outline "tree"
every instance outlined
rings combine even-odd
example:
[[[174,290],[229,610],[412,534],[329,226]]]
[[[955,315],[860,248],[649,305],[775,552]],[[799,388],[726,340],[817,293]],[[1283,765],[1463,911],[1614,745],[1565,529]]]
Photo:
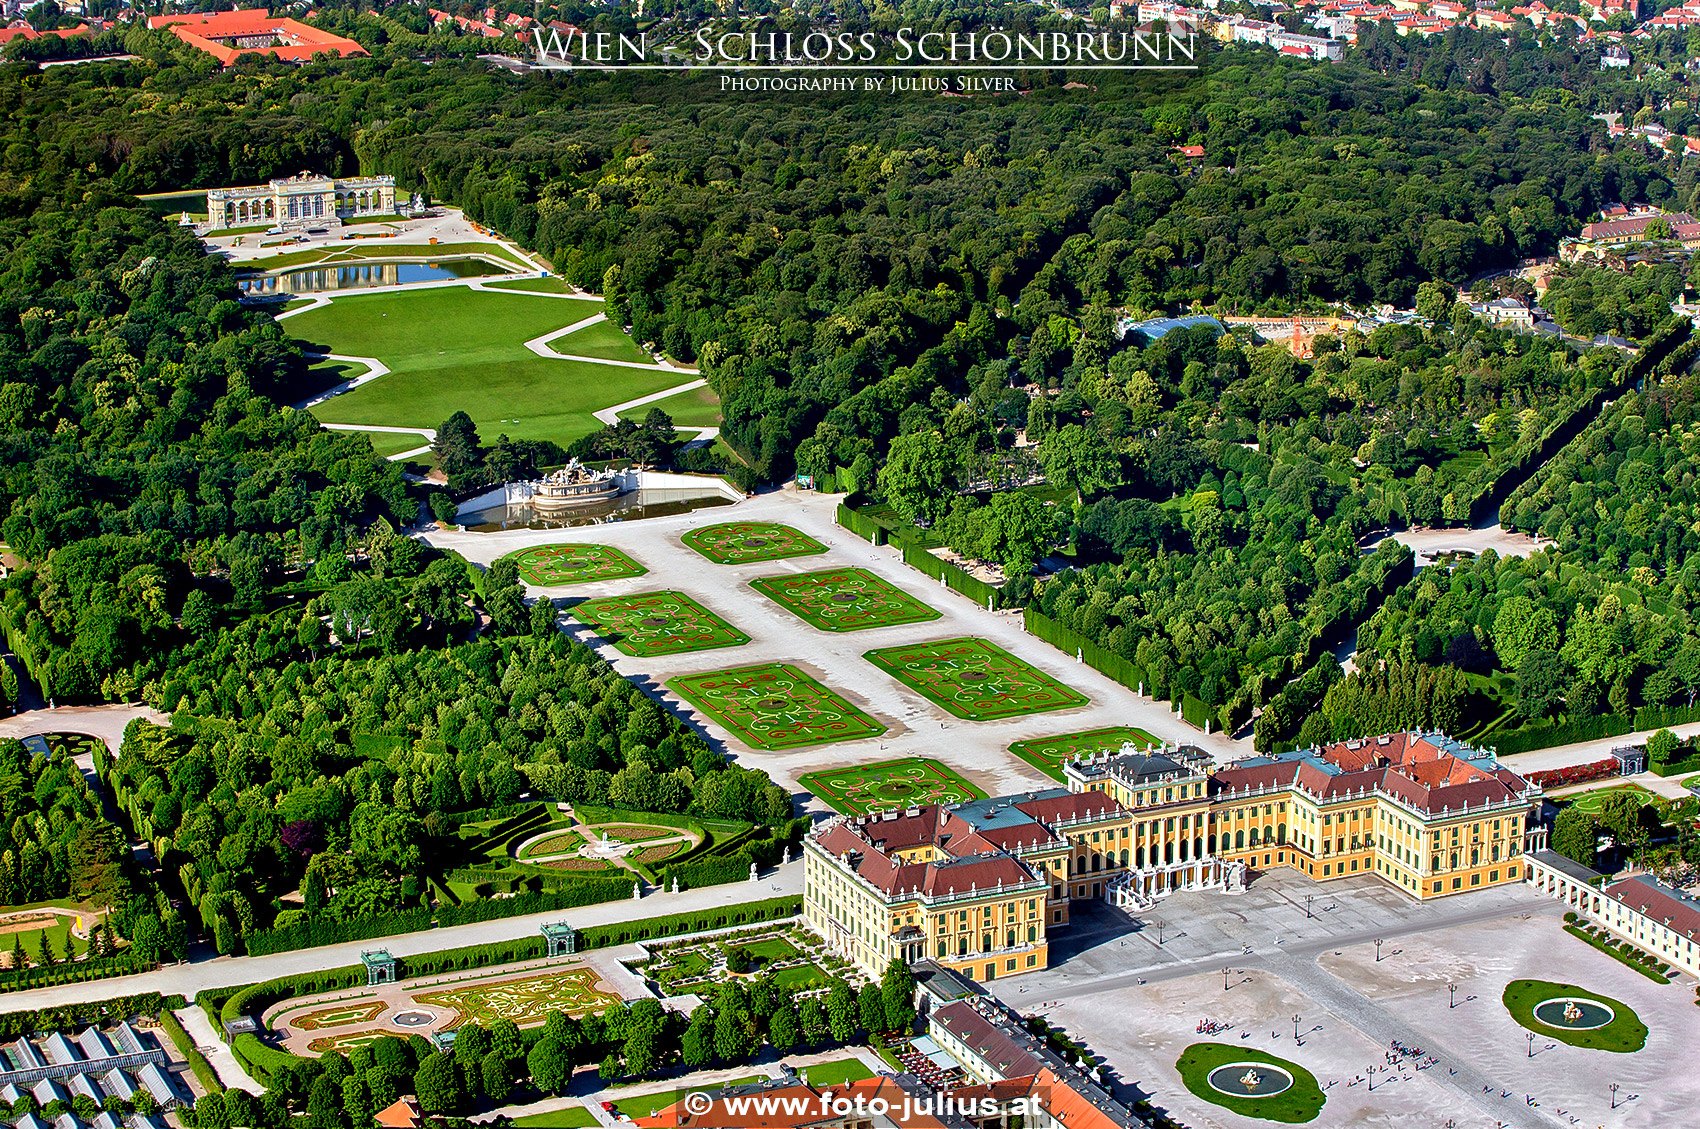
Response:
[[[513,1086],[513,1081],[510,1067],[506,1057],[492,1048],[478,1060],[479,1070],[479,1078],[484,1095],[491,1103],[499,1106],[508,1102]]]
[[[955,467],[947,447],[938,431],[927,430],[899,436],[892,441],[885,466],[878,473],[878,483],[885,497],[902,519],[908,523],[931,525],[944,515],[951,495]]]
[[[552,1036],[546,1036],[535,1044],[525,1060],[528,1071],[534,1085],[544,1092],[555,1094],[561,1093],[570,1079],[572,1070],[572,1060],[567,1048],[561,1040]]]
[[[180,617],[180,626],[184,632],[194,638],[199,638],[210,634],[216,623],[216,607],[211,598],[204,590],[198,588],[191,591],[185,599]]]
[[[691,1013],[690,1022],[681,1040],[680,1055],[685,1065],[694,1068],[700,1067],[713,1057],[713,1040],[715,1021],[713,1010],[706,1004],[700,1004]]]
[[[892,1031],[907,1031],[915,1022],[914,996],[915,984],[913,975],[906,963],[895,959],[889,962],[881,981],[881,992],[885,1019]]]
[[[757,1044],[753,1020],[745,1008],[722,1008],[716,1013],[713,1044],[716,1057],[728,1063],[742,1062],[755,1050]]]
[[[828,993],[827,1010],[830,1032],[834,1041],[843,1044],[852,1042],[856,1033],[857,997],[849,984],[842,980],[836,980]]]
[[[626,1039],[622,1051],[628,1072],[634,1075],[643,1076],[653,1072],[660,1064],[659,1033],[654,1027],[634,1025]]]
[[[1646,749],[1650,764],[1661,766],[1667,764],[1680,746],[1680,739],[1669,729],[1661,729],[1650,736],[1647,742]]]
[[[1048,478],[1053,485],[1077,489],[1083,494],[1094,493],[1120,481],[1119,462],[1099,431],[1076,424],[1069,424],[1059,429],[1045,441],[1043,449],[1044,464]]]
[[[768,1041],[779,1052],[786,1053],[792,1050],[800,1041],[801,1033],[797,1014],[790,1002],[786,1000],[771,1017],[768,1024]]]
[[[414,1092],[424,1112],[447,1115],[457,1112],[463,1100],[460,1077],[450,1056],[441,1052],[431,1054],[422,1061],[414,1076]]]
[[[1597,828],[1593,817],[1571,805],[1560,811],[1555,821],[1552,836],[1552,850],[1585,866],[1592,866],[1595,860],[1596,850]]]
[[[1548,716],[1563,700],[1563,668],[1559,656],[1552,651],[1543,649],[1528,652],[1517,669],[1517,710],[1522,717],[1534,719]]]
[[[864,985],[858,995],[857,1004],[858,1015],[862,1028],[870,1034],[886,1031],[892,1029],[885,1011],[883,997],[879,986],[870,983]]]
[[[474,423],[464,411],[457,411],[438,428],[432,448],[444,473],[452,480],[475,470],[481,465],[484,455],[482,445]]]

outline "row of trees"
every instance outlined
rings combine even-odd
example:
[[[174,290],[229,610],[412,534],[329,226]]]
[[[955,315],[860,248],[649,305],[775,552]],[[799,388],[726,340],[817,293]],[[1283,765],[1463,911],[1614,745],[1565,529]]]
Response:
[[[440,1052],[424,1039],[387,1036],[343,1054],[332,1050],[314,1059],[298,1059],[274,1075],[258,1100],[236,1089],[201,1097],[191,1113],[193,1129],[280,1129],[292,1123],[315,1129],[363,1129],[375,1113],[405,1094],[413,1094],[426,1114],[452,1116],[568,1091],[575,1070],[593,1064],[604,1082],[650,1076],[682,1065],[692,1069],[745,1063],[765,1047],[784,1053],[853,1042],[870,1034],[910,1030],[915,1020],[913,978],[905,965],[894,961],[878,984],[866,984],[858,991],[843,979],[834,980],[826,991],[798,999],[767,976],[722,981],[712,998],[686,1016],[666,1010],[654,999],[615,1004],[599,1014],[551,1013],[541,1026],[522,1030],[509,1020],[458,1027],[452,1054]]]

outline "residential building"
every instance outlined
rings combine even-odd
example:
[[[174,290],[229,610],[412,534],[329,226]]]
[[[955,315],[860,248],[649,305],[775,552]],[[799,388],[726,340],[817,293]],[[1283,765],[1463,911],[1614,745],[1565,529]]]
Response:
[[[1700,222],[1686,212],[1670,214],[1653,212],[1620,219],[1610,219],[1584,225],[1581,234],[1582,241],[1615,242],[1641,240],[1647,238],[1647,228],[1655,222],[1662,222],[1674,232],[1677,226]]]

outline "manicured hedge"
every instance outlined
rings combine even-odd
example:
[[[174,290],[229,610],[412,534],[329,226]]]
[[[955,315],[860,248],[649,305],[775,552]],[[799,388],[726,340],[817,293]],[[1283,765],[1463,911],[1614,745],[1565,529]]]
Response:
[[[159,1022],[189,1066],[205,1091],[212,1092],[222,1092],[225,1088],[210,1062],[198,1049],[171,1009],[161,1008],[157,1014]]]
[[[252,955],[263,955],[420,931],[430,927],[433,913],[427,907],[409,910],[391,911],[381,916],[341,922],[318,919],[311,919],[283,929],[253,931],[244,938],[248,953]]]
[[[836,511],[836,522],[842,527],[875,545],[886,544],[886,530],[873,520],[840,503]]]
[[[501,899],[484,899],[457,906],[440,906],[437,912],[437,922],[443,927],[507,918],[608,902],[631,896],[631,882],[624,878],[609,879],[599,878]]]
[[[663,916],[639,921],[587,927],[578,931],[581,950],[596,949],[643,940],[700,932],[797,916],[803,911],[801,897],[788,896],[730,906],[722,909]]]
[[[23,1010],[0,1013],[0,1041],[10,1040],[39,1031],[49,1031],[83,1026],[140,1015],[153,1015],[163,1010],[183,1007],[187,1003],[181,995],[163,996],[157,991],[47,1008]]]
[[[122,953],[115,956],[81,960],[71,963],[34,967],[13,971],[0,972],[0,993],[68,984],[145,972],[158,967],[156,963],[128,953]]]

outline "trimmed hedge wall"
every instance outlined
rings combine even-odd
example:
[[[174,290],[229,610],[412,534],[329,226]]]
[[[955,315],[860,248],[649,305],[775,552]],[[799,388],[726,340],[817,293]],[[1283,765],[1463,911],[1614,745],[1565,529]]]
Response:
[[[115,956],[81,960],[69,963],[0,972],[0,993],[68,984],[145,972],[158,967],[157,963],[145,960],[138,956],[122,953]]]
[[[314,920],[304,921],[284,929],[257,930],[244,936],[248,955],[263,955],[420,931],[430,928],[433,912],[427,908],[393,911],[380,916],[345,922]]]
[[[596,949],[662,937],[701,932],[792,917],[802,913],[802,899],[796,895],[731,906],[722,909],[670,915],[633,922],[589,927],[578,931],[581,950]]]
[[[162,996],[158,991],[138,994],[40,1009],[32,1009],[0,1013],[0,1040],[11,1040],[40,1031],[48,1031],[88,1025],[140,1015],[152,1015],[163,1011],[187,1006],[182,995]]]

